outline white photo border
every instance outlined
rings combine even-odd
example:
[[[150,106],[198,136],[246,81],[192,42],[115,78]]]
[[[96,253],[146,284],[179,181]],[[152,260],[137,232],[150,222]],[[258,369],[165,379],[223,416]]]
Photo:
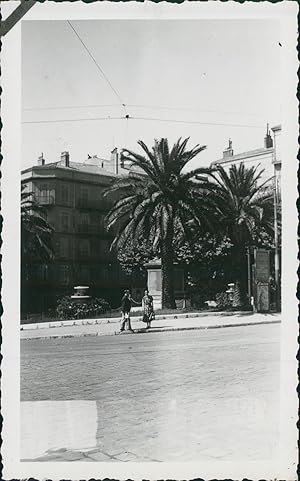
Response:
[[[195,2],[178,4],[143,2],[96,2],[87,4],[79,1],[74,3],[66,2],[57,3],[49,1],[44,3],[37,3],[26,15],[2,40],[1,82],[2,88],[2,213],[4,219],[2,234],[2,301],[4,312],[2,318],[2,406],[3,426],[2,434],[3,478],[70,479],[110,478],[117,479],[190,479],[194,478],[213,479],[273,479],[296,479],[297,459],[297,365],[298,305],[296,297],[297,281],[297,227],[298,219],[296,206],[297,192],[298,143],[297,58],[297,20],[298,6],[296,2],[283,1],[275,4],[268,2],[246,2],[242,4],[235,2]],[[232,19],[278,19],[281,26],[282,62],[281,70],[282,80],[283,127],[282,138],[283,165],[282,170],[283,241],[282,256],[283,260],[282,281],[281,402],[281,455],[277,462],[234,463],[230,462],[179,463],[90,463],[20,462],[20,338],[19,334],[20,306],[20,207],[21,125],[21,23],[29,20],[140,19],[209,19],[213,18]],[[17,2],[8,2],[1,5],[3,19],[15,8]]]

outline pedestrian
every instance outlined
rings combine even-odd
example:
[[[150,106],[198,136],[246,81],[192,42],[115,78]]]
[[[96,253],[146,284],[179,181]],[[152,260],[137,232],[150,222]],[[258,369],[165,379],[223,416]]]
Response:
[[[144,291],[144,295],[142,299],[143,313],[143,319],[141,320],[147,324],[146,328],[148,329],[151,327],[151,323],[154,318],[153,299],[154,298],[150,295],[148,290],[147,289]]]
[[[132,303],[138,304],[138,302],[134,301],[128,289],[126,289],[123,296],[121,306],[121,315],[122,313],[121,321],[121,325],[120,332],[122,332],[125,330],[125,326],[127,323],[127,330],[133,332],[133,330],[131,326],[130,313],[132,305]]]

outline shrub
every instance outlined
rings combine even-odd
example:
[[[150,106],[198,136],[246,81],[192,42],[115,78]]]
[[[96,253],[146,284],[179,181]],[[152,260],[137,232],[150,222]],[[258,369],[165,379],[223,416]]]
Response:
[[[87,302],[73,302],[70,296],[64,296],[58,303],[56,310],[57,316],[61,319],[79,319],[94,318],[99,316],[103,314],[111,309],[109,304],[106,300],[99,298],[94,298]]]
[[[191,297],[192,306],[195,308],[207,308],[206,301],[213,300],[215,299],[216,292],[213,288],[205,287],[201,287],[194,290],[194,292],[188,293],[187,292],[187,297]]]
[[[228,309],[230,306],[231,308],[231,302],[230,302],[228,294],[225,292],[219,292],[221,293],[217,293],[215,297],[216,297],[217,308],[220,309]]]

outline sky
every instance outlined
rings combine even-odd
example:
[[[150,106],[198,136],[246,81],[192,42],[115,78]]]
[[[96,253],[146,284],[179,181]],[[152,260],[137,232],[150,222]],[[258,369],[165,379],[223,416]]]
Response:
[[[42,152],[47,163],[59,160],[61,151],[68,150],[72,161],[83,162],[90,154],[109,159],[111,150],[115,147],[140,151],[136,141],[140,139],[151,146],[156,138],[167,137],[172,145],[179,137],[190,137],[190,148],[199,143],[208,147],[191,162],[191,168],[209,164],[222,157],[222,152],[228,145],[228,138],[232,139],[234,154],[262,147],[268,122],[271,126],[281,123],[281,105],[280,34],[278,21],[274,20],[206,20],[72,20],[70,25],[67,21],[22,21],[22,169],[37,164],[37,159]]]

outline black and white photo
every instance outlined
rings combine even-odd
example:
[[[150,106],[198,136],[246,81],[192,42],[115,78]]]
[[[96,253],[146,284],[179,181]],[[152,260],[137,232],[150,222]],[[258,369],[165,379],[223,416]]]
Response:
[[[49,2],[33,6],[3,38],[3,151],[2,171],[3,239],[3,367],[2,388],[4,392],[4,463],[7,475],[78,479],[103,476],[121,479],[207,478],[296,479],[296,328],[297,324],[296,273],[297,258],[296,231],[297,108],[296,103],[296,6],[283,2],[277,5],[181,4],[72,4]],[[6,435],[13,405],[18,413],[16,438]],[[7,54],[15,44],[18,48],[14,64]],[[8,387],[8,365],[13,381]],[[14,438],[19,448],[10,451]],[[14,388],[15,401],[8,407]]]

